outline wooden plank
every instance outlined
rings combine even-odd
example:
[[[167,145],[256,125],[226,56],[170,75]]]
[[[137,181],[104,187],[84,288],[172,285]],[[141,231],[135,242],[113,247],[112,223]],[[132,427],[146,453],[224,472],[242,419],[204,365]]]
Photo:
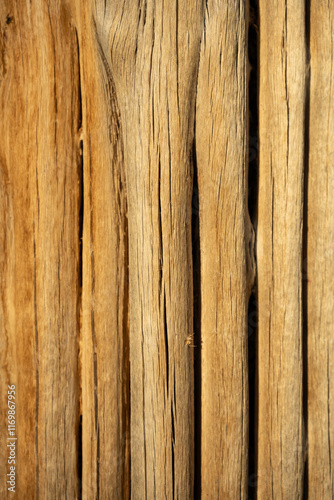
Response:
[[[334,341],[333,337],[334,309],[333,295],[334,285],[334,230],[333,226],[334,212],[334,170],[333,166],[334,154],[334,76],[333,59],[334,3],[321,0],[317,3],[311,2],[310,19],[310,48],[311,62],[309,128],[309,163],[307,204],[307,264],[304,269],[307,273],[307,324],[308,338],[307,342],[308,420],[308,498],[332,499],[334,495],[334,476],[333,472],[334,454],[334,425],[333,421],[334,409]]]
[[[191,193],[192,189],[191,143],[193,139],[195,90],[201,28],[201,2],[196,0],[190,4],[184,0],[166,2],[121,2],[104,5],[101,1],[97,10],[97,30],[99,39],[114,78],[124,137],[124,147],[128,200],[129,248],[131,403],[131,498],[191,498],[193,494],[194,470],[194,431],[193,358],[191,349],[185,345],[186,338],[193,333],[192,315]]]
[[[302,498],[304,461],[303,450],[302,379],[303,372],[302,351],[302,256],[303,224],[303,185],[306,69],[305,54],[305,3],[300,0],[296,1],[286,0],[275,1],[259,0],[260,27],[259,82],[259,179],[257,248],[259,325],[258,333],[258,499],[281,498]]]
[[[254,262],[248,250],[252,245],[252,232],[247,209],[247,175],[246,160],[247,138],[247,24],[245,3],[233,0],[226,2],[210,0],[206,3],[205,24],[201,48],[196,109],[196,142],[199,196],[201,283],[201,369],[202,373],[201,402],[201,479],[202,495],[206,498],[247,498],[248,472],[248,384],[247,319],[249,293],[254,279]]]
[[[83,427],[83,499],[107,498],[128,498],[130,485],[129,456],[129,350],[128,323],[128,273],[126,202],[122,135],[118,107],[109,66],[99,46],[94,25],[92,2],[87,2],[81,6],[80,21],[80,35],[83,107],[83,146],[84,220],[83,243],[83,299],[82,322],[82,401]]]
[[[79,255],[79,190],[78,179],[79,147],[78,132],[80,112],[78,62],[76,32],[70,23],[71,16],[62,2],[49,5],[45,2],[4,1],[0,7],[1,30],[0,87],[0,121],[1,204],[4,211],[1,215],[1,238],[5,252],[1,249],[1,347],[4,351],[1,367],[1,394],[7,392],[6,384],[16,384],[16,433],[17,437],[16,458],[16,493],[19,498],[75,498],[77,494],[78,359],[79,296],[78,277]],[[7,498],[3,460],[1,466],[1,498]],[[2,396],[2,436],[7,437],[6,428],[3,424],[6,407]]]

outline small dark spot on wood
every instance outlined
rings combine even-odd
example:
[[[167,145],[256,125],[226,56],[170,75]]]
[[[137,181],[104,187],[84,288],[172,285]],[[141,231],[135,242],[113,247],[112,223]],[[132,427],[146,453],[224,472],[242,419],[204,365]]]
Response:
[[[14,20],[14,16],[10,16],[9,13],[6,18],[6,24],[8,25]]]

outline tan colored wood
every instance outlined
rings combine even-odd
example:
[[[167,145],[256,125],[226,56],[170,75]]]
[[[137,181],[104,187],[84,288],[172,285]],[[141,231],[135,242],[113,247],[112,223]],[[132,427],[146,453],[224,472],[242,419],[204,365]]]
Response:
[[[257,428],[248,429],[247,307],[255,273],[254,234],[247,208],[248,175],[247,166],[248,129],[247,3],[234,0],[139,2],[89,0],[85,2],[3,0],[0,4],[0,430],[0,498],[11,498],[7,483],[7,386],[16,385],[16,498],[116,499],[195,498],[194,484],[201,485],[201,498],[247,499],[248,473],[248,432],[256,433],[257,500],[303,498],[304,468],[308,456],[308,499],[334,497],[333,460],[334,437],[333,414],[334,344],[333,340],[334,238],[334,179],[333,34],[334,5],[323,0],[313,1],[307,14],[303,0],[259,0],[259,181],[256,248],[258,325]],[[193,146],[196,150],[199,202],[200,275],[193,291],[192,232]],[[200,325],[193,326],[193,295],[200,293]],[[200,445],[195,451],[195,396],[199,412]],[[194,386],[194,351],[197,356],[201,386]],[[306,61],[306,28],[310,27],[310,69]],[[303,423],[303,391],[307,422]],[[82,440],[78,429],[82,415]],[[193,335],[200,328],[200,339]]]
[[[0,135],[1,201],[1,239],[4,245],[1,249],[1,351],[5,353],[1,366],[1,394],[5,392],[7,383],[16,384],[17,449],[16,498],[75,498],[77,494],[78,362],[79,292],[78,280],[79,254],[78,234],[79,190],[78,180],[79,152],[79,92],[78,55],[76,31],[71,24],[71,15],[64,2],[44,2],[4,1],[0,7],[1,31],[0,83]],[[0,498],[7,498],[3,462],[1,462]],[[2,397],[1,414],[5,417],[6,408]],[[2,447],[7,435],[4,431]]]
[[[260,18],[259,87],[259,182],[257,251],[259,327],[258,335],[258,499],[280,498],[285,499],[302,498],[304,458],[302,403],[302,253],[303,219],[303,186],[306,70],[305,53],[305,13],[303,1],[280,0],[279,2],[260,0],[259,5]]]
[[[131,405],[131,498],[191,498],[193,493],[194,471],[194,434],[193,363],[192,349],[185,345],[186,336],[193,333],[192,318],[191,196],[192,192],[192,167],[190,162],[194,125],[194,105],[201,30],[201,2],[171,1],[161,2],[121,2],[104,5],[101,1],[97,9],[97,33],[114,78],[123,131],[128,200],[129,241]]]
[[[84,221],[83,244],[83,295],[82,318],[82,403],[83,425],[83,499],[120,499],[129,497],[130,477],[129,464],[129,348],[128,325],[128,271],[126,203],[122,136],[118,107],[109,66],[100,48],[95,29],[92,2],[82,4],[80,19],[81,75],[83,103],[83,147]]]
[[[248,392],[247,317],[249,293],[254,276],[254,263],[248,254],[248,248],[252,248],[252,234],[247,207],[247,174],[246,170],[247,130],[247,23],[245,7],[242,3],[232,0],[227,2],[208,0],[205,13],[205,28],[202,40],[198,81],[196,113],[196,141],[199,195],[201,280],[201,358],[202,362],[201,413],[201,484],[203,498],[247,498],[248,472]]]
[[[308,340],[307,344],[308,362],[307,366],[308,374],[308,494],[310,498],[332,499],[334,495],[334,475],[333,471],[334,455],[334,401],[333,397],[334,385],[334,338],[333,334],[334,316],[333,292],[334,288],[334,230],[333,226],[334,210],[333,194],[334,190],[334,79],[333,58],[334,6],[332,2],[320,1],[316,3],[311,2],[310,23],[310,47],[311,55],[310,82],[309,145],[309,160],[307,222],[307,262],[304,268],[307,273],[307,323]]]

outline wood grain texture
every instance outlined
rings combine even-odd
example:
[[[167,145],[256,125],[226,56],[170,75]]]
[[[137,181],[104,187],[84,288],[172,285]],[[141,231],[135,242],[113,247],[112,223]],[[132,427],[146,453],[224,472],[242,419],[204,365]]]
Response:
[[[334,475],[333,471],[334,455],[334,425],[333,421],[334,409],[334,339],[333,335],[334,313],[333,291],[334,287],[334,229],[333,225],[334,211],[334,170],[333,166],[334,156],[334,70],[333,66],[334,52],[333,38],[334,22],[334,6],[332,2],[321,1],[316,3],[311,2],[310,23],[310,52],[311,60],[309,134],[309,168],[307,201],[307,264],[304,269],[307,273],[307,319],[308,337],[307,350],[308,390],[308,490],[309,498],[331,499],[334,495]]]
[[[202,361],[201,400],[201,482],[203,498],[246,498],[248,479],[248,370],[247,343],[247,316],[249,292],[254,278],[254,263],[248,249],[252,247],[252,234],[247,207],[247,173],[246,162],[247,140],[247,47],[246,32],[247,24],[245,3],[233,0],[226,2],[209,0],[206,5],[204,30],[201,48],[196,109],[196,141],[199,199],[201,279],[201,357]]]
[[[128,274],[126,202],[122,138],[119,113],[111,74],[98,42],[94,20],[95,12],[92,2],[87,2],[81,6],[80,21],[80,33],[83,109],[83,128],[82,133],[83,153],[84,217],[83,242],[83,291],[81,348],[82,356],[83,476],[82,494],[84,499],[106,498],[115,499],[128,498],[130,485],[129,456],[129,349],[128,326]]]
[[[1,247],[1,296],[2,312],[1,347],[4,351],[7,363],[2,358],[1,371],[1,391],[5,390],[7,383],[16,384],[17,422],[17,457],[16,493],[19,498],[75,498],[77,494],[78,359],[79,296],[78,277],[79,255],[78,232],[79,193],[78,178],[79,150],[78,128],[79,124],[79,82],[76,32],[71,23],[71,14],[64,2],[5,2],[0,5],[1,41],[0,82],[1,132],[0,154],[2,215],[1,236],[5,252]],[[6,498],[6,486],[2,466],[1,497]]]
[[[0,360],[0,498],[8,498],[7,385],[16,384],[16,494],[18,498],[85,499],[221,498],[246,500],[256,474],[256,499],[334,498],[333,451],[334,291],[334,145],[334,6],[331,1],[259,0],[259,37],[255,43],[257,20],[253,18],[253,52],[258,42],[258,117],[248,95],[248,7],[254,14],[258,7],[243,0],[150,0],[74,0],[3,0],[0,4]],[[258,121],[258,176],[252,171],[251,187],[258,183],[258,199],[251,204],[256,222],[256,237],[248,214],[248,122],[255,127]],[[257,367],[247,351],[248,302],[256,274],[257,297],[251,300],[258,313]],[[256,389],[256,413],[249,415],[249,401]]]
[[[191,145],[193,140],[195,91],[201,29],[201,2],[169,1],[162,2],[107,2],[105,6],[100,1],[97,13],[97,33],[114,79],[124,136],[124,149],[128,199],[129,245],[131,406],[131,498],[191,498],[193,494],[194,470],[194,439],[193,358],[191,351],[185,344],[187,336],[193,333],[192,316],[191,194],[192,186]]]
[[[260,0],[259,5],[260,18],[259,85],[259,180],[257,254],[258,278],[258,467],[258,499],[279,498],[302,498],[304,459],[304,449],[302,403],[302,253],[303,219],[303,188],[306,60],[305,43],[305,13],[303,1],[293,2],[289,0],[272,1]]]

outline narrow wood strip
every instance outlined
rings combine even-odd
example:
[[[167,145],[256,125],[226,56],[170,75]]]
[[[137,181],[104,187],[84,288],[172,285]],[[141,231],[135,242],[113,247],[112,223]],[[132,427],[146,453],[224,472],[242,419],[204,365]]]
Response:
[[[308,498],[332,499],[334,495],[334,474],[333,470],[334,456],[334,339],[333,335],[334,315],[334,303],[333,299],[334,285],[334,165],[334,69],[333,65],[334,53],[333,39],[334,25],[334,3],[323,1],[311,2],[310,21],[310,40],[311,62],[309,132],[309,158],[307,222],[307,262],[304,267],[307,280],[307,318],[308,338],[307,342],[308,364],[308,481]]]
[[[302,400],[302,253],[303,219],[303,188],[306,66],[305,57],[305,2],[288,0],[273,1],[259,0],[260,23],[259,122],[259,187],[257,247],[259,324],[258,329],[258,499],[281,498],[302,498],[304,459]]]
[[[201,357],[202,361],[201,438],[201,485],[203,498],[247,498],[248,442],[248,395],[247,314],[249,293],[254,275],[254,268],[249,266],[248,241],[251,247],[251,233],[247,207],[247,185],[246,162],[247,130],[247,44],[246,34],[247,22],[244,2],[231,0],[227,2],[210,0],[206,4],[204,30],[201,49],[196,110],[196,142],[199,196],[201,281]]]
[[[82,354],[82,388],[83,450],[82,491],[84,499],[110,498],[129,499],[130,478],[129,463],[129,367],[127,223],[122,134],[117,102],[109,66],[100,48],[96,35],[92,3],[87,1],[81,8],[80,19],[80,33],[83,109],[83,128],[82,132],[83,150],[84,217],[83,241],[83,290],[81,350]]]
[[[0,8],[1,29],[5,35],[2,39],[0,78],[1,138],[0,148],[1,178],[6,181],[2,188],[4,196],[1,233],[7,251],[2,258],[1,294],[3,311],[1,341],[5,347],[6,363],[1,365],[1,382],[16,384],[17,420],[17,458],[16,495],[20,498],[77,498],[78,361],[79,293],[78,278],[79,252],[79,197],[78,174],[79,152],[78,130],[79,122],[79,69],[75,28],[71,24],[71,14],[61,1],[50,5],[46,2],[5,1]],[[1,497],[6,498],[4,490],[2,474]]]

